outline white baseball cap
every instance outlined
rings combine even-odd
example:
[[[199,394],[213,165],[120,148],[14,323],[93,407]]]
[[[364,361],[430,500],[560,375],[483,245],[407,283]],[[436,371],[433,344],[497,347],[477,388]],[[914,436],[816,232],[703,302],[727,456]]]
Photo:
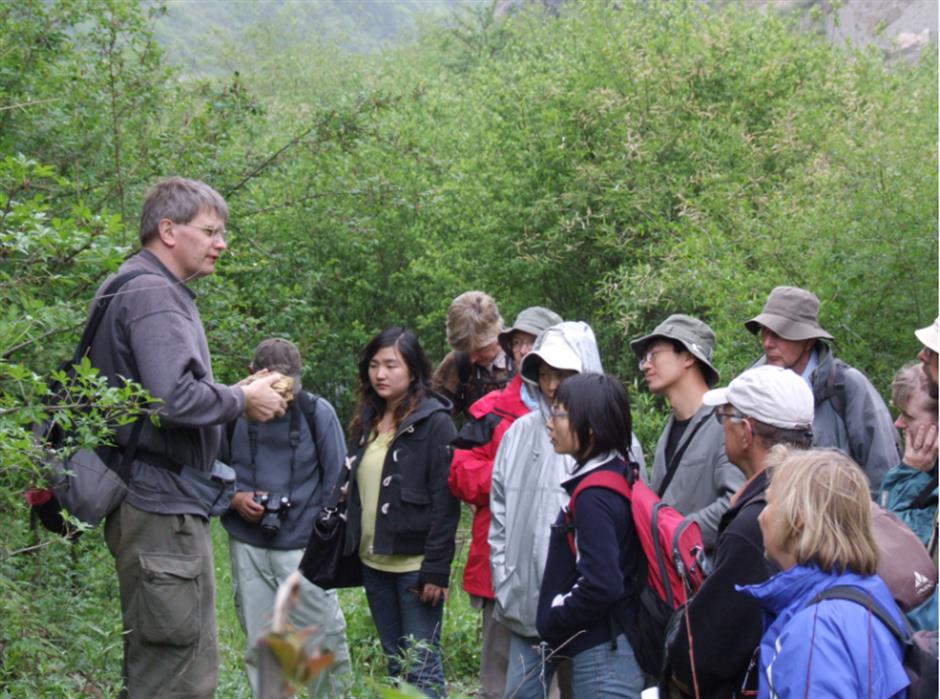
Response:
[[[785,429],[811,429],[814,417],[814,396],[804,379],[791,370],[771,365],[763,365],[745,371],[733,380],[728,387],[711,390],[704,394],[703,402],[710,406],[732,405],[743,414],[766,424]]]

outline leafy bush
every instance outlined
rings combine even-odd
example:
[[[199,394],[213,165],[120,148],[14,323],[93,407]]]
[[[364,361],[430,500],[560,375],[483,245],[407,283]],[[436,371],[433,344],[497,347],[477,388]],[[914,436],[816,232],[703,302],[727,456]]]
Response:
[[[0,283],[6,303],[0,317],[0,493],[8,535],[0,545],[0,692],[14,696],[30,689],[46,696],[111,695],[116,687],[119,627],[115,582],[97,532],[71,547],[26,530],[19,492],[34,475],[25,427],[40,415],[45,376],[72,349],[96,284],[135,246],[134,222],[143,192],[157,176],[179,172],[216,185],[232,205],[231,244],[217,275],[196,284],[218,378],[239,379],[256,342],[275,333],[297,341],[305,358],[304,383],[350,415],[357,353],[373,333],[392,322],[413,326],[434,358],[444,356],[444,313],[453,296],[478,287],[496,296],[506,318],[536,303],[593,324],[606,367],[633,386],[635,430],[649,453],[663,425],[664,407],[645,392],[627,343],[673,312],[697,313],[718,335],[716,362],[726,382],[760,352],[741,322],[758,313],[771,287],[786,283],[811,288],[822,300],[822,324],[838,338],[840,355],[865,370],[883,392],[894,369],[918,350],[911,329],[932,321],[937,311],[937,57],[927,50],[918,65],[886,65],[880,54],[834,47],[794,30],[784,18],[748,11],[740,2],[717,8],[696,2],[569,2],[550,18],[534,9],[497,22],[486,10],[451,25],[426,26],[418,43],[369,56],[344,56],[323,42],[279,52],[276,34],[254,36],[250,51],[233,44],[219,53],[237,73],[194,79],[169,68],[151,30],[161,12],[144,12],[134,0],[27,0],[0,5]],[[471,686],[475,672],[476,617],[455,585],[447,616],[448,680]],[[344,593],[363,694],[385,671],[361,595]],[[241,641],[224,651],[226,692],[245,692],[237,675]],[[38,571],[76,571],[73,585]],[[129,396],[110,395],[112,408]]]

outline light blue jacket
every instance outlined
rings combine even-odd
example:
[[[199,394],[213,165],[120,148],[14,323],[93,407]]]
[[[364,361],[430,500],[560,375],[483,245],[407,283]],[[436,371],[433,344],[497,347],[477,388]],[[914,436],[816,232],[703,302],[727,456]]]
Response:
[[[836,585],[851,585],[869,594],[903,626],[903,618],[884,582],[877,575],[863,576],[851,572],[827,573],[818,568],[797,565],[774,576],[764,583],[736,588],[756,598],[764,609],[764,633],[760,646],[761,669],[759,699],[784,699],[808,697],[815,699],[841,699],[849,697],[903,698],[909,680],[903,667],[901,645],[883,624],[863,606],[848,600],[826,600],[806,607],[817,594]]]

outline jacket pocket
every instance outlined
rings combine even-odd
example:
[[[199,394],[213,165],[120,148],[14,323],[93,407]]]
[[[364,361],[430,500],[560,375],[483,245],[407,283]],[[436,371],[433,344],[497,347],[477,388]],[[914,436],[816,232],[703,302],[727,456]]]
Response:
[[[390,523],[392,531],[399,533],[423,533],[428,531],[430,527],[431,507],[431,499],[429,494],[425,489],[401,488],[397,516],[392,518]]]
[[[137,610],[137,631],[144,642],[157,645],[186,646],[194,644],[199,638],[202,557],[190,555],[139,555],[140,583]]]

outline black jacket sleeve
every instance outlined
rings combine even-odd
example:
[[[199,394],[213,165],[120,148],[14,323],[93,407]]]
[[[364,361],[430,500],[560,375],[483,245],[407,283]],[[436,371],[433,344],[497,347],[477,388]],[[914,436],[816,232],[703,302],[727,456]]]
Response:
[[[430,530],[426,538],[424,557],[419,576],[419,583],[428,583],[448,588],[451,563],[455,553],[455,536],[460,516],[460,504],[450,491],[448,480],[452,451],[450,444],[456,436],[456,430],[450,417],[445,412],[437,412],[429,418],[427,487],[431,498],[431,515]]]

